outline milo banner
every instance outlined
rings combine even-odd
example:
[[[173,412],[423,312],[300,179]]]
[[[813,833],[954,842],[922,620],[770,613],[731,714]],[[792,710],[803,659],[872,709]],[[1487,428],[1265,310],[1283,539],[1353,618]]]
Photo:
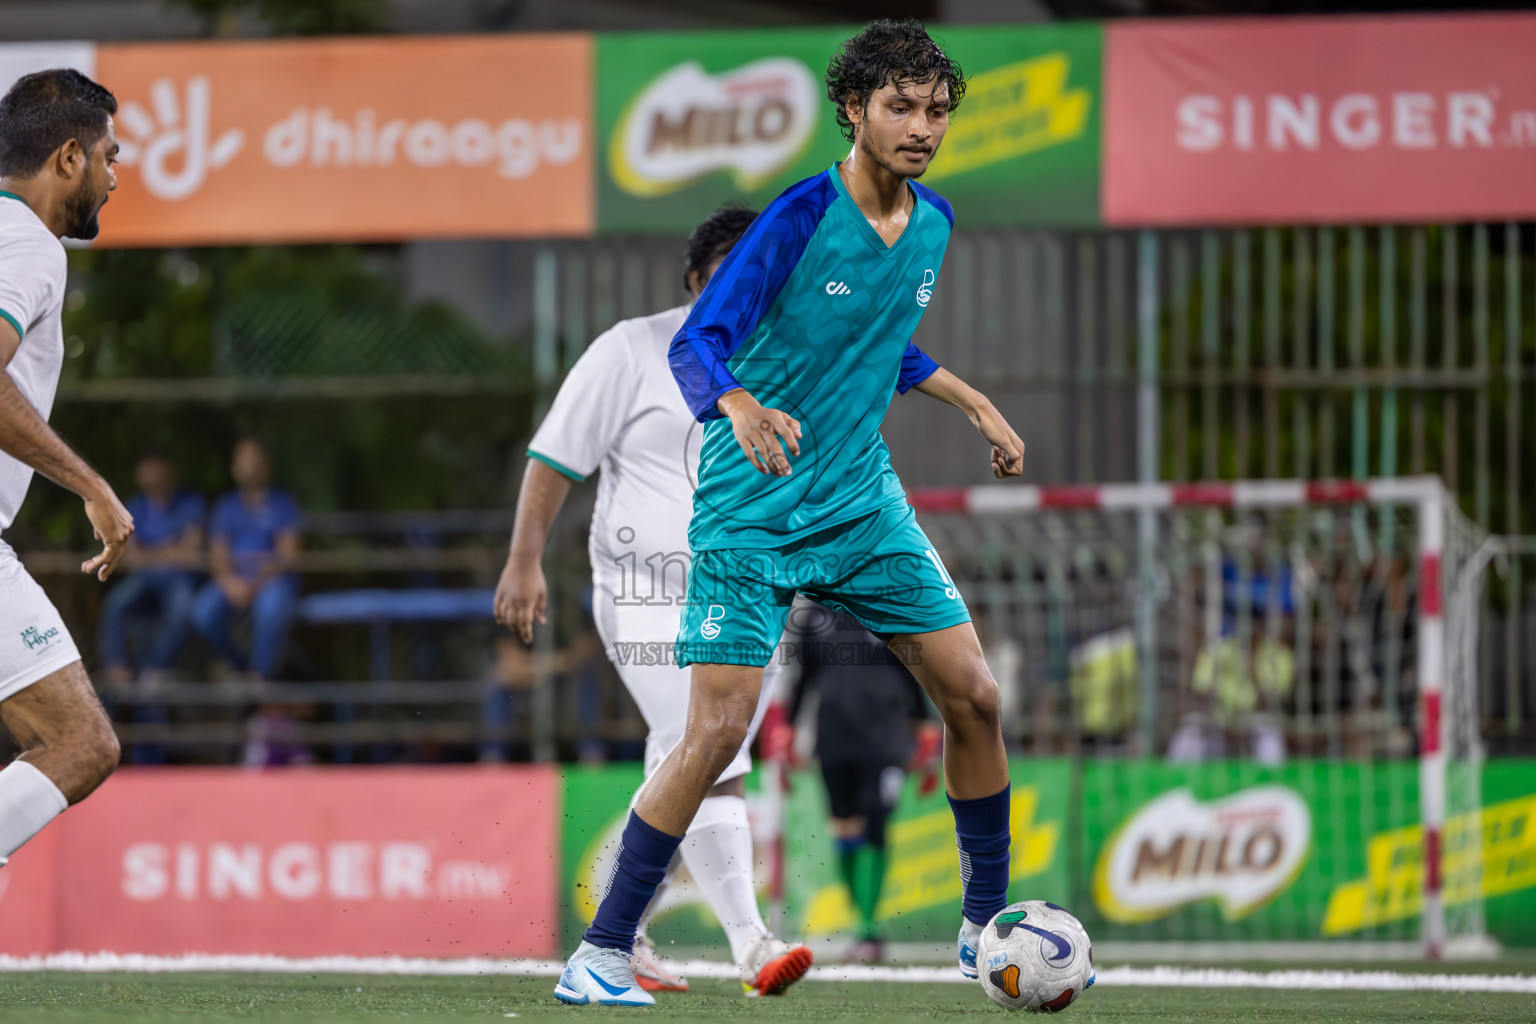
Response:
[[[1303,761],[1272,767],[1232,761],[1174,764],[1159,761],[1046,758],[1013,760],[1011,899],[1046,898],[1072,909],[1098,940],[1236,941],[1411,940],[1418,938],[1423,876],[1416,762]],[[1499,760],[1483,766],[1480,788],[1468,778],[1451,778],[1444,865],[1448,924],[1460,932],[1458,917],[1482,907],[1490,936],[1509,946],[1536,946],[1536,760]],[[877,915],[889,939],[937,943],[949,939],[959,915],[960,885],[951,814],[941,790],[921,795],[910,778],[889,831],[890,869]],[[561,902],[567,946],[573,943],[596,907],[640,773],[638,765],[566,770],[562,835]],[[838,873],[819,774],[807,770],[793,775],[785,809],[785,934],[811,937],[852,932],[856,917]],[[652,932],[659,943],[695,947],[720,943],[720,929],[683,870],[663,898]],[[771,874],[768,850],[758,849],[757,879],[764,888]],[[749,780],[755,831],[758,799]]]
[[[1086,892],[1074,902],[1090,931],[1103,939],[1231,940],[1412,939],[1418,936],[1423,876],[1416,762],[1301,762],[1270,768],[1238,761],[1185,764],[1108,760],[1083,763],[1082,841]],[[1480,800],[1473,780],[1452,778],[1443,867],[1448,921],[1483,901],[1490,933],[1505,944],[1536,944],[1536,768],[1531,762],[1501,761],[1484,766]]]
[[[825,169],[849,152],[824,87],[828,59],[855,27],[810,30],[598,35],[596,117],[598,232],[682,234],[724,201],[739,200],[760,209],[791,183]],[[948,28],[939,39],[968,75],[968,92],[924,181],[952,200],[959,226],[1091,226],[1098,223],[1099,101],[1101,31],[1096,24],[1039,27]]]

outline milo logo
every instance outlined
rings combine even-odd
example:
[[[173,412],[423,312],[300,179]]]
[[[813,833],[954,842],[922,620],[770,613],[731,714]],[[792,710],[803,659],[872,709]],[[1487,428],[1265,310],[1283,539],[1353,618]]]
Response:
[[[1257,908],[1290,885],[1306,859],[1311,837],[1311,814],[1299,794],[1284,785],[1252,787],[1220,799],[1202,803],[1187,788],[1168,792],[1147,804],[1124,822],[1103,848],[1094,871],[1093,896],[1101,912],[1112,921],[1134,923],[1160,918],[1187,904],[1208,899],[1217,901],[1227,919],[1239,918]]]
[[[733,171],[737,186],[746,192],[758,188],[788,168],[810,143],[820,104],[817,79],[803,62],[789,57],[767,57],[714,76],[695,61],[682,62],[658,76],[633,99],[618,122],[609,145],[609,165],[614,182],[625,191],[638,196],[655,196],[680,190],[711,171]]]

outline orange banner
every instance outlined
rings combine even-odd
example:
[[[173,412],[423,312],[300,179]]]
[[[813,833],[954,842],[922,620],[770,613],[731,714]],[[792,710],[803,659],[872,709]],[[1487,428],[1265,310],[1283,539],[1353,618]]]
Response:
[[[85,803],[66,812],[0,870],[0,953],[23,955],[73,951],[175,955],[189,952],[280,955],[549,956],[556,954],[558,773],[547,765],[510,768],[379,768],[292,770],[257,773],[235,769],[123,770]]]
[[[100,246],[202,245],[277,242],[396,240],[415,237],[579,236],[593,228],[591,119],[592,43],[590,35],[540,35],[99,46],[96,75],[120,100],[117,129],[124,151],[118,189],[103,212]]]

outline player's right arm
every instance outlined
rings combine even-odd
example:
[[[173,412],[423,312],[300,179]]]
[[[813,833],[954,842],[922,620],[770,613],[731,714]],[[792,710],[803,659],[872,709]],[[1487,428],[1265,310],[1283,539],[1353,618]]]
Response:
[[[529,462],[519,494],[508,557],[495,592],[493,607],[496,620],[516,632],[526,644],[532,641],[533,622],[546,624],[547,586],[541,563],[549,533],[572,485],[593,473],[621,436],[634,404],[638,369],[635,364],[635,345],[623,322],[596,338],[569,372],[528,447]]]
[[[6,371],[0,373],[0,450],[81,497],[95,537],[103,543],[103,552],[81,564],[82,572],[96,575],[99,580],[106,581],[126,551],[128,540],[133,530],[133,519],[104,478],[54,432]],[[0,371],[8,367],[23,338],[8,317],[0,317]]]
[[[494,613],[497,621],[517,633],[525,643],[531,643],[533,621],[546,624],[547,584],[542,569],[542,557],[551,527],[571,487],[571,480],[543,462],[530,457],[519,496],[508,557],[495,592]]]

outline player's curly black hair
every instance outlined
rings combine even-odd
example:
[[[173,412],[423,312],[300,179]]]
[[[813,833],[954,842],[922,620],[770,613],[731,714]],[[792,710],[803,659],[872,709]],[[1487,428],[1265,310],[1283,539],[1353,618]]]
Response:
[[[881,19],[868,24],[861,33],[845,41],[831,59],[826,76],[827,97],[836,106],[838,122],[846,139],[851,142],[855,137],[854,127],[846,112],[849,96],[856,96],[861,106],[867,104],[871,94],[891,83],[925,83],[935,79],[948,87],[948,109],[952,112],[964,97],[965,81],[961,67],[930,38],[921,22],[915,19]]]
[[[683,282],[686,290],[688,272],[697,270],[703,278],[710,264],[728,254],[756,218],[758,213],[739,203],[728,203],[715,211],[690,233],[683,256]]]

